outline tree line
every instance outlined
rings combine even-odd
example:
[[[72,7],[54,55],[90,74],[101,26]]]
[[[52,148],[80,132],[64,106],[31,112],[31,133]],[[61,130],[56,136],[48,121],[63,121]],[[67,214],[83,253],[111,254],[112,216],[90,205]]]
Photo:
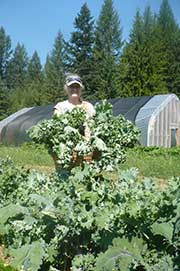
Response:
[[[74,30],[71,34],[69,41],[65,41],[60,30],[55,39],[52,49],[47,57],[43,67],[36,50],[29,58],[26,49],[23,44],[18,43],[16,47],[12,50],[11,40],[3,27],[0,27],[0,120],[21,108],[48,104],[63,100],[66,96],[63,89],[65,76],[68,72],[78,73],[81,76],[85,86],[83,97],[91,100],[124,97],[174,93],[180,97],[180,28],[175,19],[168,0],[162,0],[158,14],[152,12],[150,6],[146,6],[144,12],[136,11],[128,40],[124,41],[122,38],[122,28],[119,15],[113,4],[113,0],[104,0],[98,19],[95,21],[86,3],[81,8],[74,20]]]

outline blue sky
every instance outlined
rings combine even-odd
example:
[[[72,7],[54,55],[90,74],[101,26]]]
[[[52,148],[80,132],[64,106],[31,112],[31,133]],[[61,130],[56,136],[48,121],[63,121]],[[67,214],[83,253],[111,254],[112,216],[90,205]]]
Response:
[[[67,41],[70,37],[70,34],[74,29],[73,23],[75,18],[79,12],[82,5],[86,2],[95,20],[97,19],[104,0],[29,0],[0,0],[0,26],[4,27],[6,32],[11,38],[12,44],[12,48],[16,47],[17,41],[24,45],[30,58],[36,49],[41,59],[42,64],[44,64],[47,55],[52,49],[55,38],[59,30],[60,30]],[[132,25],[133,19],[138,8],[143,12],[146,6],[150,4],[152,12],[158,12],[162,0],[114,0],[114,8],[118,11],[123,31],[123,39],[127,39]],[[168,0],[174,14],[175,18],[180,26],[180,0]]]

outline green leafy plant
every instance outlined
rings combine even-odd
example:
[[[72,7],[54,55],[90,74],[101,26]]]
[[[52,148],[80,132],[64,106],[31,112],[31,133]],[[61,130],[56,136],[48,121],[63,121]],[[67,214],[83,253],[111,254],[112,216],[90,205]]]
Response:
[[[72,160],[73,152],[75,152],[79,158],[91,154],[93,155],[92,163],[96,168],[98,170],[113,170],[120,163],[125,162],[125,147],[133,147],[137,141],[139,133],[138,129],[130,122],[126,120],[123,116],[114,117],[112,111],[112,105],[104,101],[103,102],[95,106],[96,113],[92,118],[86,119],[85,111],[79,108],[75,108],[71,111],[59,116],[60,117],[55,116],[50,120],[44,121],[29,130],[29,136],[37,143],[44,143],[52,155],[56,156],[57,164],[62,168],[72,168]],[[91,135],[90,139],[88,142],[83,135],[83,128],[85,123],[89,127]]]
[[[0,234],[3,242],[12,258],[11,265],[16,268],[26,270],[68,270],[71,266],[72,270],[129,270],[157,270],[179,270],[179,252],[180,248],[179,237],[180,204],[179,199],[180,183],[178,178],[171,179],[166,187],[162,190],[158,190],[152,180],[148,179],[138,180],[136,169],[117,172],[117,177],[115,181],[111,181],[111,176],[105,173],[101,174],[89,164],[78,167],[74,167],[69,175],[59,172],[49,176],[42,175],[33,171],[29,172],[21,169],[26,178],[22,179],[20,174],[16,179],[17,187],[15,191],[11,190],[11,197],[7,196],[7,202],[4,196],[0,210]],[[1,174],[6,176],[6,169]],[[4,168],[9,166],[5,164]]]
[[[84,111],[79,108],[75,108],[72,112],[68,112],[63,115],[59,117],[55,116],[52,119],[44,121],[34,127],[30,129],[29,134],[33,141],[37,143],[44,144],[48,148],[49,152],[57,157],[57,161],[58,165],[64,168],[68,168],[70,166],[73,152],[73,150],[78,143],[78,142],[83,140],[83,137],[79,130],[82,129],[82,126],[85,121],[86,116]]]
[[[95,270],[99,271],[100,270],[108,271],[111,270],[117,270],[117,268],[123,271],[127,271],[132,263],[133,264],[135,265],[135,262],[138,266],[141,263],[143,263],[143,259],[142,255],[146,252],[147,248],[146,248],[142,239],[133,237],[130,241],[126,238],[117,238],[113,240],[113,244],[109,247],[105,253],[100,253],[96,261],[96,266]]]
[[[6,248],[5,253],[11,256],[11,265],[18,270],[29,271],[58,271],[62,270],[111,271],[154,271],[159,270],[176,271],[180,270],[180,178],[171,178],[161,190],[157,188],[154,181],[148,178],[139,178],[137,169],[133,168],[123,171],[117,168],[118,164],[124,161],[126,148],[133,146],[137,140],[138,130],[129,122],[122,117],[113,117],[111,107],[108,103],[104,102],[96,106],[96,115],[91,119],[87,120],[84,112],[78,109],[57,118],[40,123],[29,132],[36,142],[43,144],[56,154],[60,166],[59,170],[48,176],[16,166],[9,159],[0,162],[0,233],[1,241]],[[91,164],[84,161],[78,165],[72,166],[72,154],[75,150],[80,157],[90,152],[96,154]],[[91,131],[91,138],[88,142],[83,138],[82,127],[86,121]],[[112,178],[113,174],[117,175]]]

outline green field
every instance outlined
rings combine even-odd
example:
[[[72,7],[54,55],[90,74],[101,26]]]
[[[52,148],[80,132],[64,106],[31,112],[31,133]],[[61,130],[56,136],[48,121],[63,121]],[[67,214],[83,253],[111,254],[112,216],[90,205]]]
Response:
[[[19,270],[24,260],[36,268],[28,270],[50,270],[43,257],[47,254],[47,260],[52,259],[51,251],[55,251],[53,247],[57,229],[65,228],[69,235],[62,238],[62,254],[54,254],[58,259],[62,255],[61,262],[68,263],[63,250],[68,242],[67,255],[73,254],[73,261],[69,262],[71,266],[89,264],[89,260],[104,267],[104,258],[114,266],[113,260],[117,249],[124,249],[124,246],[128,246],[128,255],[133,252],[137,254],[142,253],[145,262],[150,268],[133,270],[150,270],[153,265],[151,262],[159,264],[160,268],[151,270],[162,270],[163,263],[168,266],[165,270],[180,270],[173,269],[175,265],[179,267],[179,258],[178,254],[179,248],[178,225],[179,217],[178,213],[179,207],[179,178],[174,178],[167,180],[173,176],[180,176],[180,147],[167,149],[154,147],[148,148],[138,146],[127,150],[127,161],[120,165],[120,171],[108,172],[103,171],[99,175],[88,166],[80,171],[78,167],[71,176],[59,182],[62,175],[48,175],[55,170],[53,161],[47,150],[43,146],[32,144],[25,144],[20,147],[14,147],[0,146],[0,159],[11,158],[14,163],[7,161],[1,161],[1,198],[2,204],[0,211],[2,234],[6,228],[8,234],[0,236],[0,271],[14,271],[8,264]],[[8,258],[4,257],[3,245],[7,240],[11,240],[13,231],[15,242],[24,242],[24,227],[28,238],[34,238],[31,243],[25,243],[23,248],[16,248],[14,254],[7,254]],[[84,258],[81,263],[74,247],[82,247],[80,241],[87,250],[92,242],[94,251],[92,255],[82,254]],[[148,250],[144,255],[144,250],[141,251],[141,246],[135,246],[141,242],[145,243]],[[51,245],[50,255],[46,253],[45,240]],[[94,258],[89,258],[95,253],[100,247],[101,253]],[[121,172],[121,169],[138,168],[139,175],[133,169]],[[110,235],[107,243],[107,234],[101,234],[102,229]],[[91,235],[92,229],[98,238],[93,239]],[[167,252],[170,260],[166,264],[166,256]],[[76,238],[80,228],[81,238]],[[18,226],[11,228],[11,222]],[[29,169],[36,169],[36,172],[25,170]],[[156,257],[164,254],[160,260]],[[44,261],[41,269],[39,267],[42,261]],[[39,238],[39,232],[44,239]],[[48,242],[50,237],[54,242]],[[169,251],[169,241],[172,245]],[[22,165],[25,169],[15,165]],[[26,214],[25,210],[28,211],[28,216],[22,213]],[[12,256],[15,260],[11,263]],[[56,246],[59,247],[59,239]],[[143,177],[154,177],[149,179]],[[40,171],[46,174],[39,174]],[[132,231],[135,236],[132,237]],[[70,203],[73,208],[69,207]],[[51,236],[52,230],[54,235]],[[52,206],[50,210],[48,206]],[[18,224],[20,222],[25,224]],[[111,268],[109,270],[116,270]]]
[[[127,159],[125,163],[120,166],[123,169],[134,167],[138,168],[140,176],[153,177],[167,179],[173,176],[180,176],[180,147],[169,148],[147,147],[136,147],[127,151]],[[1,145],[0,148],[0,157],[4,159],[5,158],[10,157],[16,164],[24,166],[27,168],[33,168],[41,171],[45,173],[49,173],[54,170],[54,166],[53,161],[47,150],[43,146],[31,144],[25,144],[20,147],[8,147]]]
[[[14,271],[16,270],[11,267],[9,266],[4,266],[3,262],[0,260],[0,271]]]
[[[139,171],[140,175],[148,177],[154,177],[166,179],[175,176],[175,177],[180,176],[180,149],[179,147],[171,148],[145,147],[139,147],[132,149],[128,150],[127,156],[127,160],[121,167],[125,169],[132,167],[135,167],[139,169]]]

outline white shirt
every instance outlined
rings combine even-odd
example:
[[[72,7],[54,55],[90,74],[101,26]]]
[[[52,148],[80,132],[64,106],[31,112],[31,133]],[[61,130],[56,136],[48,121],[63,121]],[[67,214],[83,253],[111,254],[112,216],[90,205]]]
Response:
[[[95,113],[95,110],[92,104],[88,102],[84,101],[81,102],[81,104],[75,105],[71,103],[67,100],[65,101],[57,103],[54,107],[55,113],[55,114],[60,115],[66,113],[67,111],[71,112],[73,108],[78,107],[84,109],[86,112],[88,117],[92,117]]]

